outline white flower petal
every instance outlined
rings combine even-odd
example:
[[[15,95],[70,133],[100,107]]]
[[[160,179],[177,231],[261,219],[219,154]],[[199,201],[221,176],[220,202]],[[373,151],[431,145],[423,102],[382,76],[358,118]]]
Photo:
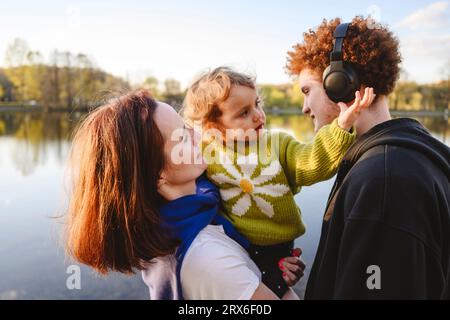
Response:
[[[222,184],[226,183],[234,185],[238,185],[240,180],[237,180],[230,177],[222,173],[218,173],[211,176],[210,175],[210,179],[214,181],[217,184]]]
[[[279,174],[281,170],[281,166],[279,162],[275,160],[270,163],[270,165],[262,169],[259,176],[252,180],[255,184],[256,185],[260,185],[272,179],[277,175]]]
[[[259,209],[266,215],[270,218],[272,218],[274,214],[274,210],[271,204],[264,199],[256,195],[253,195],[253,199],[254,199]]]
[[[242,177],[242,176],[233,163],[232,158],[226,154],[223,150],[219,149],[218,151],[220,156],[219,157],[220,165],[222,165],[227,172],[229,174],[235,179],[239,181]]]
[[[232,208],[232,213],[238,216],[243,216],[249,209],[251,205],[251,199],[249,195],[248,194],[244,194],[235,204]]]
[[[280,197],[287,193],[290,189],[289,187],[283,184],[267,184],[269,185],[259,186],[255,186],[254,189],[253,193],[256,194],[263,194],[268,195],[274,197]]]
[[[220,193],[223,200],[226,201],[227,201],[241,194],[242,192],[243,191],[239,188],[235,187],[231,188],[225,189],[220,189]]]
[[[275,177],[272,175],[268,175],[262,176],[264,175],[259,175],[259,176],[254,178],[253,181],[254,184],[259,186],[260,185],[265,183],[269,181]]]
[[[249,178],[252,176],[258,164],[258,158],[256,153],[251,153],[247,156],[240,155],[237,159],[237,164],[243,173],[243,175]]]
[[[229,163],[231,164],[222,164],[222,165],[229,175],[230,174],[237,182],[238,184],[242,177],[242,176],[234,165],[235,164]]]

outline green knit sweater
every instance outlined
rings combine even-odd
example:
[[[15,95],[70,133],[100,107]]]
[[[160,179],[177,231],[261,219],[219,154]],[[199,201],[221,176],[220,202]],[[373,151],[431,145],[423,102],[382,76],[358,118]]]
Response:
[[[219,187],[223,203],[222,212],[251,243],[258,245],[272,245],[292,240],[305,233],[305,227],[301,218],[301,213],[294,200],[294,195],[299,192],[302,186],[307,186],[330,178],[334,175],[343,156],[355,139],[355,133],[351,133],[340,128],[335,119],[331,124],[323,127],[317,133],[312,143],[301,143],[291,136],[285,133],[275,131],[267,131],[254,142],[245,144],[241,149],[235,145],[226,147],[222,143],[212,142],[203,144],[203,154],[208,164],[207,173],[208,178]]]

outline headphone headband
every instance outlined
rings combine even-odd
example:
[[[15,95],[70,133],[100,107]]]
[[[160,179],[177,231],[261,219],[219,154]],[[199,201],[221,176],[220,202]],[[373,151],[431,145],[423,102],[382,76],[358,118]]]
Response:
[[[350,23],[342,23],[337,26],[335,30],[333,35],[335,39],[333,50],[330,55],[330,62],[343,60],[343,53],[342,51],[343,41],[346,36]]]
[[[336,27],[333,34],[334,40],[333,50],[330,54],[330,64],[324,71],[322,76],[323,86],[328,97],[334,102],[350,102],[354,97],[354,91],[359,90],[360,84],[357,74],[350,63],[345,62],[343,58],[343,42],[348,30],[350,23],[342,23]]]

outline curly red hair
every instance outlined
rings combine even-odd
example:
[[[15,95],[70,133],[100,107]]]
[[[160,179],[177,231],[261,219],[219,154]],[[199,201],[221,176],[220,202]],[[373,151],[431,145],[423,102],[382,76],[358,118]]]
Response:
[[[362,84],[374,88],[375,93],[379,95],[386,95],[392,92],[399,77],[401,57],[398,39],[386,27],[374,22],[371,18],[364,18],[358,15],[352,21],[343,44],[344,60],[351,63],[354,67]],[[292,75],[297,75],[304,69],[309,69],[321,77],[323,72],[330,62],[330,54],[333,48],[333,33],[335,29],[342,21],[338,18],[328,21],[325,18],[315,31],[311,29],[303,34],[304,43],[299,43],[293,46],[293,51],[288,52],[287,70]]]

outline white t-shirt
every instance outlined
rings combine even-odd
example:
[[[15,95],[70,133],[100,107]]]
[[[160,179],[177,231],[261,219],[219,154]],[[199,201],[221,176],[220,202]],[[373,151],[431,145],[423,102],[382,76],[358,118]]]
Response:
[[[250,258],[246,250],[231,238],[226,235],[221,225],[208,225],[199,233],[192,243],[184,258],[181,270],[181,282],[184,298],[188,300],[202,300],[206,299],[223,300],[250,300],[261,281],[261,272],[255,264]]]

